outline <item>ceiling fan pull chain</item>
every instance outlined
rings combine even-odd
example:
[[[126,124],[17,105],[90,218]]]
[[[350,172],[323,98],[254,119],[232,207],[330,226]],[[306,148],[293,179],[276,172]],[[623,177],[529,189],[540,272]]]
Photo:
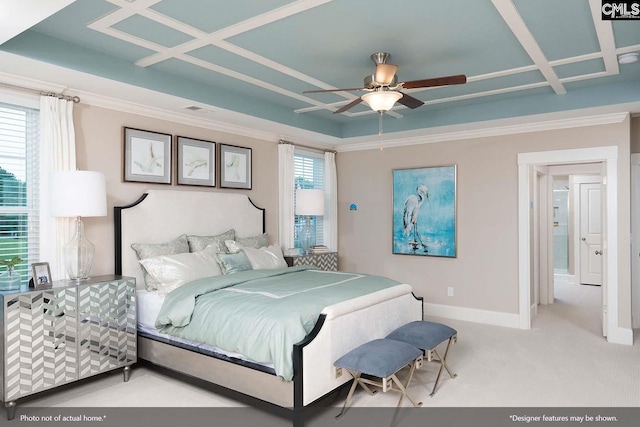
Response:
[[[381,110],[379,113],[379,131],[378,135],[381,139],[383,129],[382,126],[382,119],[383,113]]]

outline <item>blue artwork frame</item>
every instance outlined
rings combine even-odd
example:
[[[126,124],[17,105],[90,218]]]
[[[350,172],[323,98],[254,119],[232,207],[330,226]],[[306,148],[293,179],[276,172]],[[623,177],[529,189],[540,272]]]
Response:
[[[393,254],[447,257],[453,258],[457,257],[456,209],[457,177],[457,169],[456,165],[393,170]]]

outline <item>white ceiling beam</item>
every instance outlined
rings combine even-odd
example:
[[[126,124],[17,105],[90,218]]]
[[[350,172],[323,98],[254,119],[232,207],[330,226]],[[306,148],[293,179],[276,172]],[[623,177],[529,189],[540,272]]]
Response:
[[[107,0],[122,7],[88,25],[92,29],[133,44],[155,51],[156,53],[135,62],[137,66],[147,67],[171,58],[184,60],[188,52],[210,45],[215,46],[299,80],[324,89],[335,89],[333,86],[276,62],[227,42],[226,38],[242,33],[324,4],[333,0],[301,0],[249,19],[210,34],[148,8],[159,0],[139,0],[134,3],[129,3],[122,0]],[[174,47],[168,48],[116,30],[112,26],[136,13],[142,16],[190,36],[194,39]],[[288,96],[294,92],[285,90],[274,85],[267,84],[249,76],[217,66],[205,66],[213,71],[217,70],[223,74],[254,84],[261,82],[257,86]],[[190,60],[186,61],[199,66],[204,66],[207,61],[195,60]],[[316,108],[326,108],[323,103],[315,101],[311,104]],[[339,94],[350,100],[358,98],[349,93]],[[312,99],[297,94],[292,98],[308,101]]]
[[[615,40],[611,21],[602,20],[602,15],[601,8],[603,3],[599,0],[590,0],[589,3],[593,21],[605,66],[607,73],[611,75],[615,75],[619,74],[619,67],[616,52]]]
[[[532,34],[513,3],[512,0],[492,0],[492,2],[511,30],[545,78],[556,94],[565,94],[566,90],[558,77]]]
[[[265,82],[238,72],[216,65],[204,60],[187,55],[182,55],[176,58],[178,59],[206,69],[237,79],[288,97],[312,104],[321,105],[321,103],[301,94],[299,94]]]
[[[293,111],[296,113],[304,113],[322,110],[325,109],[332,111],[344,105],[350,101],[340,101],[334,103],[326,104],[298,109]],[[355,113],[354,112],[346,111],[340,114],[350,117],[363,116],[361,115],[380,114],[376,111],[368,110],[367,111]],[[397,109],[406,108],[406,107],[396,104],[394,108],[384,113],[390,116],[397,118],[402,118],[403,116],[399,113],[393,110]]]
[[[593,53],[576,56],[572,57],[564,58],[557,60],[550,61],[550,65],[553,67],[586,61],[598,59],[602,58],[603,56],[602,52],[593,52]]]
[[[270,11],[209,34],[203,33],[204,35],[192,41],[188,42],[176,47],[142,59],[136,62],[136,65],[146,67],[170,58],[175,54],[186,53],[212,43],[212,42],[229,38],[291,16],[308,10],[329,2],[333,0],[300,0]],[[180,23],[180,25],[171,28],[190,34],[186,24]],[[150,13],[147,17],[154,19]]]
[[[617,49],[616,52],[618,55],[627,53],[636,52],[640,51],[640,44],[636,44],[638,45],[633,45],[620,48]]]

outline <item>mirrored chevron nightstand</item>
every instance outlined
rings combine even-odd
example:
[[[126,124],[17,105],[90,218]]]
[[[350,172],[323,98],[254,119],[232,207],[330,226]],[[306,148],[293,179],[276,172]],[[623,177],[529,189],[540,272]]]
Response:
[[[326,271],[338,271],[338,252],[328,252],[326,253],[320,253],[295,256],[284,256],[285,260],[289,266],[312,265]]]
[[[24,287],[19,290],[0,292],[0,318],[3,335],[0,341],[0,349],[3,355],[0,373],[0,395],[7,410],[7,419],[15,417],[16,400],[23,397],[118,368],[124,368],[124,380],[129,381],[130,367],[137,359],[137,347],[135,278],[119,276],[99,276],[77,282],[68,280],[55,282],[35,289]]]

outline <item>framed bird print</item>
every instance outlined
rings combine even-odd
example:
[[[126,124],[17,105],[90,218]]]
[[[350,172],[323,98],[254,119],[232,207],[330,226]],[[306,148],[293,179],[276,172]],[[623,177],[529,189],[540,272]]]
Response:
[[[447,257],[455,258],[457,254],[456,223],[456,183],[457,169],[455,164],[449,166],[429,167],[393,170],[393,254]]]
[[[171,184],[172,176],[171,168],[172,162],[172,135],[125,127],[124,128],[124,182],[140,182],[166,184]]]
[[[215,142],[176,136],[177,160],[177,185],[191,185],[215,187]]]

